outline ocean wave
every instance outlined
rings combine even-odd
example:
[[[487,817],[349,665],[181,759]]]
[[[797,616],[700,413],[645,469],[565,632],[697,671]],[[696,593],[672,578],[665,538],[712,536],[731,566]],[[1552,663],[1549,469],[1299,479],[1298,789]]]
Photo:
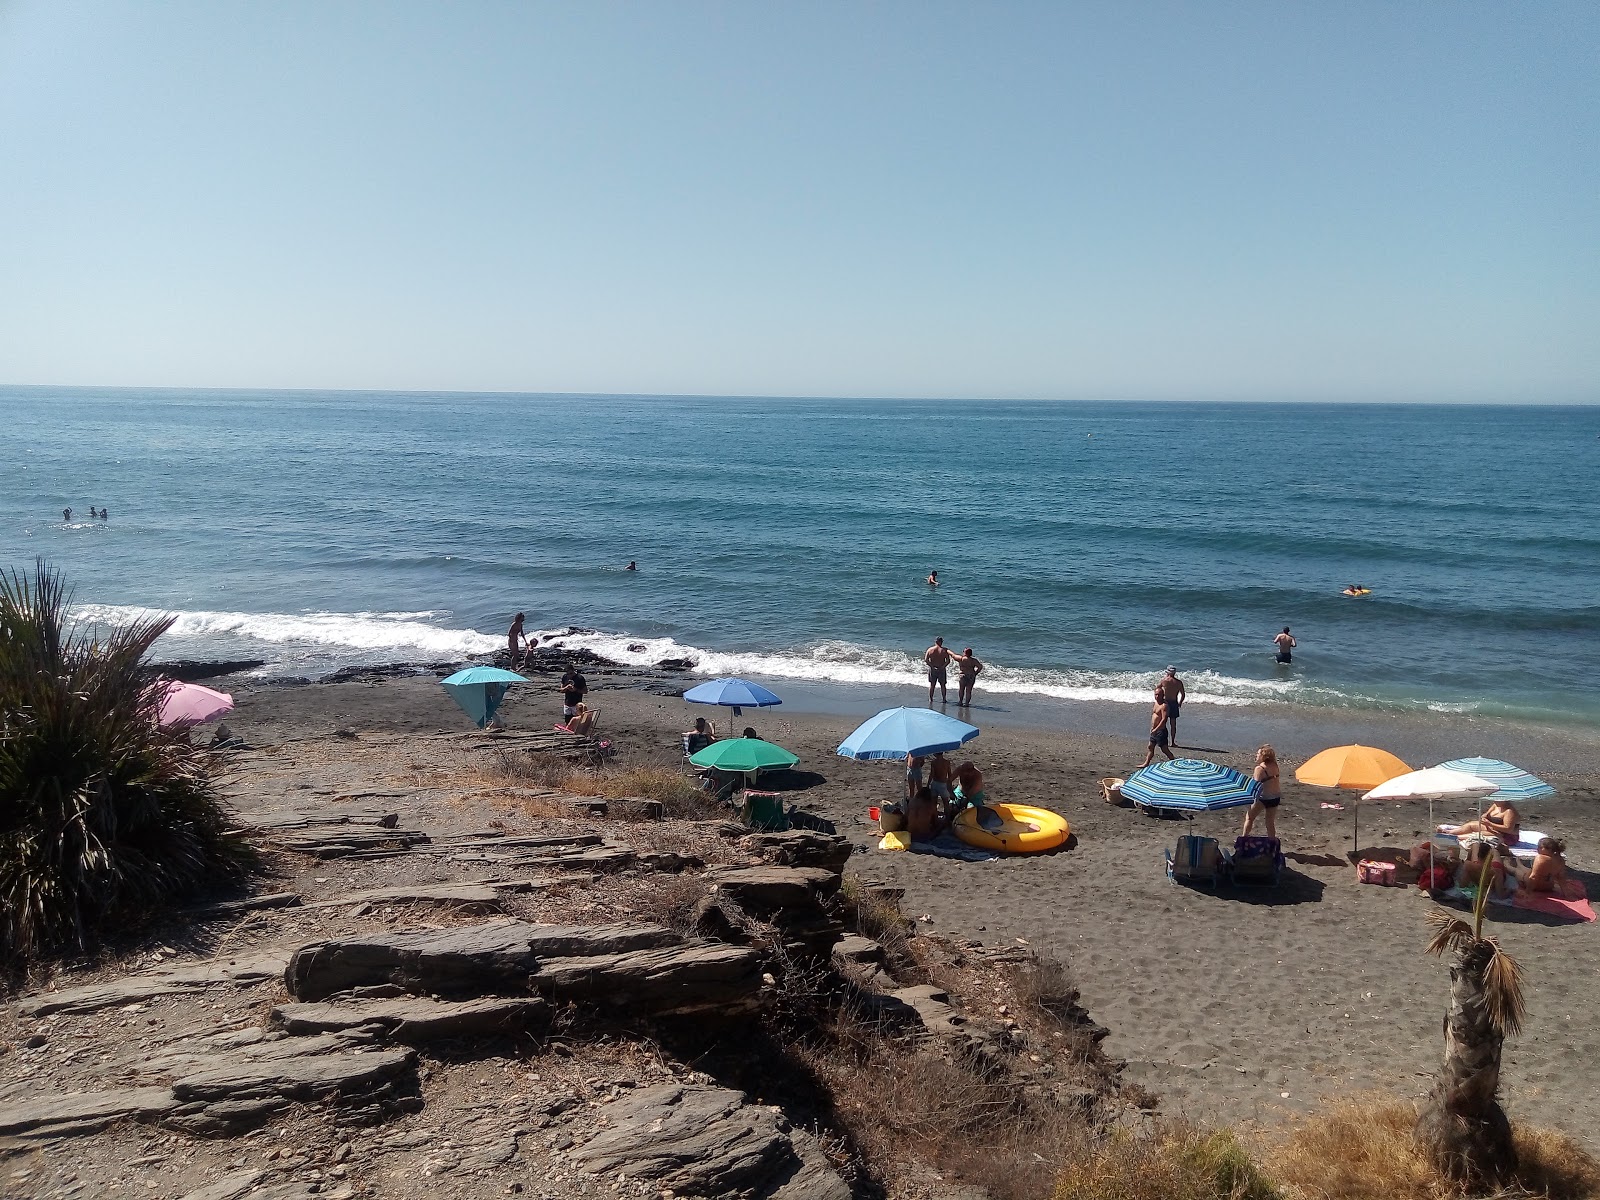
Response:
[[[646,638],[595,631],[549,630],[539,632],[541,640],[565,647],[582,648],[626,665],[647,667],[669,658],[694,661],[693,674],[704,676],[750,675],[837,683],[900,686],[927,683],[926,670],[920,659],[907,653],[843,641],[825,640],[791,650],[759,652],[721,652],[684,644],[669,637]],[[986,663],[980,687],[987,693],[1042,696],[1060,699],[1148,704],[1160,672],[1121,672],[1080,669],[1050,670]],[[1242,679],[1205,670],[1185,676],[1187,703],[1238,706],[1265,701],[1291,699],[1298,686],[1292,681]]]
[[[169,612],[127,606],[85,605],[76,610],[77,617],[95,623],[116,623],[140,617],[169,616],[175,620],[161,642],[168,653],[191,643],[209,645],[224,642],[234,645],[257,643],[306,652],[368,652],[388,657],[411,655],[441,658],[487,654],[504,645],[504,636],[491,636],[469,629],[444,628],[427,622],[449,616],[445,611],[262,613],[202,610]]]

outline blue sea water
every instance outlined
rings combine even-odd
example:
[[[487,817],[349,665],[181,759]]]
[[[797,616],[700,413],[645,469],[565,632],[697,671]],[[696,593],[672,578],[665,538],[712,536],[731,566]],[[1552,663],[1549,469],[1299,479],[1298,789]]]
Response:
[[[1475,712],[1559,723],[1593,723],[1600,702],[1600,408],[912,401],[9,388],[0,391],[0,565],[22,569],[41,557],[66,571],[88,618],[152,608],[178,614],[164,655],[266,657],[274,674],[316,675],[354,662],[439,660],[498,648],[512,612],[526,610],[530,629],[592,628],[567,640],[629,662],[688,655],[702,671],[878,684],[911,679],[932,636],[978,649],[989,693],[1142,702],[1161,667],[1179,665],[1193,702]],[[1301,643],[1291,667],[1274,664],[1271,638],[1288,624]],[[1339,594],[1353,581],[1373,589],[1360,601]],[[87,519],[88,506],[109,506],[109,521]]]

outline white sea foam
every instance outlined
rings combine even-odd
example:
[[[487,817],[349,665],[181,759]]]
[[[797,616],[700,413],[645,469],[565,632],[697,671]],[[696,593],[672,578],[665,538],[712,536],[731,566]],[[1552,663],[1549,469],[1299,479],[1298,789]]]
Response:
[[[277,647],[312,655],[320,651],[345,659],[358,651],[388,659],[409,656],[445,659],[489,653],[504,644],[504,639],[467,629],[445,628],[427,622],[450,615],[439,611],[280,614],[201,610],[169,613],[122,606],[84,605],[76,615],[91,622],[119,622],[142,616],[170,615],[176,619],[159,646],[166,655],[211,652],[224,645],[232,652],[255,650]]]
[[[671,638],[645,638],[601,632],[567,633],[564,629],[539,632],[542,641],[552,640],[562,646],[587,649],[611,660],[635,666],[649,666],[668,658],[694,661],[693,674],[704,676],[748,675],[830,682],[897,686],[926,683],[926,671],[919,657],[902,652],[841,641],[823,641],[791,650],[768,652],[718,652],[680,643]],[[1148,704],[1159,672],[1118,672],[1021,668],[988,662],[980,678],[982,689],[990,693],[1033,695],[1065,699]],[[1291,681],[1245,679],[1201,671],[1185,677],[1187,703],[1239,706],[1267,700],[1290,700],[1298,686]]]

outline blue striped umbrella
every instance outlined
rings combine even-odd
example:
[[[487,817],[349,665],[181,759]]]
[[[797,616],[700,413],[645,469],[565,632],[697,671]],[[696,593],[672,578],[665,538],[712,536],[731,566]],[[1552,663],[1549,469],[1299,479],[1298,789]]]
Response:
[[[1441,763],[1441,767],[1463,772],[1497,785],[1497,790],[1486,797],[1488,801],[1516,802],[1536,799],[1556,794],[1553,787],[1532,774],[1508,762],[1481,757],[1468,757]]]
[[[1146,807],[1195,811],[1209,811],[1247,805],[1255,799],[1259,789],[1254,780],[1235,769],[1202,760],[1183,758],[1151,765],[1134,772],[1121,787],[1122,794],[1136,804]]]

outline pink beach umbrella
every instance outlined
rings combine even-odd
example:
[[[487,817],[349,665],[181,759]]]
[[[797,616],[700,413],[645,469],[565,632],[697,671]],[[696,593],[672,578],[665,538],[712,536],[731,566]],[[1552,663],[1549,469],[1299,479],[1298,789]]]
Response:
[[[173,681],[168,684],[159,709],[158,722],[160,726],[198,725],[217,719],[234,708],[232,696],[196,684]]]

